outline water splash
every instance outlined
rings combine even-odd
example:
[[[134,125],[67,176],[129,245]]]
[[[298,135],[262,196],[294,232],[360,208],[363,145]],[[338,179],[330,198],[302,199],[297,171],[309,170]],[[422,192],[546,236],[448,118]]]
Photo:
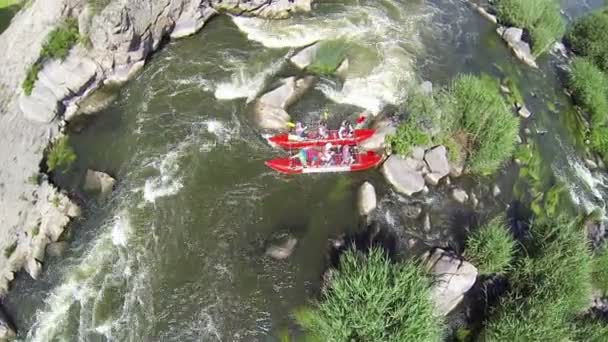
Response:
[[[285,63],[284,59],[275,61],[262,70],[256,70],[256,68],[252,68],[246,61],[242,62],[237,69],[231,76],[230,81],[220,82],[215,89],[214,95],[216,99],[224,100],[228,100],[240,98],[246,98],[247,103],[251,102],[258,95],[265,85],[268,78],[277,73]]]
[[[183,186],[181,179],[178,174],[179,172],[179,150],[170,152],[162,159],[158,168],[160,175],[147,179],[144,186],[144,192],[143,196],[146,201],[150,203],[155,203],[158,198],[170,196],[177,194]]]

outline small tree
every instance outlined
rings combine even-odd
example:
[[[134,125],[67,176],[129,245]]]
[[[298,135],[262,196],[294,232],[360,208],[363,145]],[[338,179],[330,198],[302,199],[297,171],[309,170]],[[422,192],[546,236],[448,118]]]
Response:
[[[76,155],[74,151],[69,144],[69,136],[63,136],[56,141],[52,146],[48,154],[47,159],[47,167],[49,171],[53,171],[59,168],[69,168],[76,159]]]
[[[440,341],[442,329],[441,317],[434,315],[429,286],[430,282],[419,264],[411,262],[399,264],[392,264],[381,249],[373,248],[365,258],[352,249],[341,256],[339,268],[332,277],[330,286],[320,302],[309,308],[296,312],[296,320],[315,340],[331,342],[372,341]]]
[[[466,244],[465,254],[466,258],[478,268],[480,274],[485,275],[497,274],[498,275],[505,273],[508,269],[511,263],[515,250],[515,241],[508,229],[502,216],[493,219],[484,225],[468,237]]]

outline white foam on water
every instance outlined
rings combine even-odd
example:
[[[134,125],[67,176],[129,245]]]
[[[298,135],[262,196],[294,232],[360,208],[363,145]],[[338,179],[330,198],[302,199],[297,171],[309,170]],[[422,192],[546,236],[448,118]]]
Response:
[[[603,196],[602,189],[606,189],[606,179],[604,175],[600,173],[594,173],[587,168],[577,155],[568,153],[567,158],[567,162],[571,169],[571,173],[558,168],[554,168],[555,174],[562,183],[566,184],[573,202],[580,207],[588,214],[597,209],[603,210],[605,206],[605,202]]]
[[[246,62],[242,62],[237,69],[231,76],[229,81],[221,82],[217,85],[214,94],[215,98],[221,100],[228,100],[240,98],[246,98],[248,103],[255,99],[265,85],[267,79],[278,72],[284,64],[284,59],[276,60],[261,71],[254,70],[252,73],[251,67]]]
[[[62,284],[54,289],[46,300],[44,308],[37,312],[35,322],[27,334],[27,341],[71,340],[63,335],[65,327],[69,325],[70,311],[75,310],[80,310],[79,327],[80,337],[87,335],[87,327],[92,320],[93,312],[90,310],[97,298],[103,283],[100,279],[107,277],[108,265],[115,270],[123,270],[127,260],[123,255],[128,251],[127,246],[131,227],[127,212],[123,211],[106,224],[106,227],[79,263],[69,268]],[[107,336],[109,328],[106,323],[95,328],[99,333]],[[120,231],[119,244],[115,243],[115,231]],[[120,273],[113,276],[121,277]]]
[[[148,203],[155,203],[158,198],[170,196],[177,194],[183,186],[181,179],[178,174],[179,172],[179,150],[169,152],[162,160],[158,168],[160,174],[157,176],[149,178],[145,181],[143,197]]]

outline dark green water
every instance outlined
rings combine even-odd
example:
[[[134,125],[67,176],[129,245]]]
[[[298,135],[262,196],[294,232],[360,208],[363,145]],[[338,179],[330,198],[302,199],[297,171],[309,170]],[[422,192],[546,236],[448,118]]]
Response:
[[[41,281],[35,283],[20,275],[7,302],[24,340],[97,341],[134,341],[167,340],[240,341],[267,340],[283,327],[296,331],[290,314],[317,294],[324,265],[328,238],[357,229],[356,188],[367,179],[377,187],[381,201],[377,218],[401,231],[405,237],[420,237],[428,244],[455,244],[466,228],[454,216],[471,210],[451,204],[442,186],[425,197],[406,199],[393,193],[376,170],[355,174],[284,177],[266,168],[262,162],[281,153],[267,145],[252,123],[252,99],[273,82],[295,71],[284,61],[291,49],[321,39],[341,37],[348,41],[351,66],[348,80],[343,84],[323,79],[289,112],[300,120],[311,121],[327,108],[336,122],[363,109],[378,110],[387,104],[397,104],[405,96],[408,82],[419,77],[432,80],[439,87],[460,72],[507,74],[517,79],[535,115],[525,124],[533,130],[548,130],[548,134],[531,136],[541,144],[543,156],[558,176],[567,181],[581,208],[602,206],[602,180],[589,172],[577,158],[575,145],[560,117],[546,110],[548,101],[565,110],[570,105],[560,90],[555,71],[556,57],[541,60],[542,70],[536,73],[517,62],[493,32],[493,27],[460,1],[367,1],[323,2],[312,14],[274,23],[257,19],[217,17],[197,36],[171,43],[152,58],[142,74],[122,90],[112,106],[75,127],[71,140],[79,159],[71,172],[56,179],[85,203],[85,216],[71,227],[71,246],[65,258],[47,261]],[[506,185],[504,197],[494,200],[487,197],[492,179],[462,179],[463,184],[481,194],[481,213],[504,210],[513,176],[509,165],[497,175],[497,183]],[[79,189],[86,168],[110,172],[119,182],[110,200],[99,201]],[[277,261],[264,256],[266,241],[286,232],[300,239],[294,254],[287,260]],[[404,220],[399,203],[418,202],[432,213],[433,231],[424,233],[419,222]],[[583,12],[588,5],[567,3],[565,8],[574,15]]]

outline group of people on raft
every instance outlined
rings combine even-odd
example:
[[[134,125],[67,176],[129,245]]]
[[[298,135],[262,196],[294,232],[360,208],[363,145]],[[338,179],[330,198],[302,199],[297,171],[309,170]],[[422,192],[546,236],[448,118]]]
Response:
[[[327,143],[322,147],[313,146],[302,148],[294,158],[298,158],[303,167],[306,168],[310,166],[314,167],[325,166],[349,166],[355,162],[355,157],[356,153],[355,149],[347,145],[338,146],[334,147],[331,143]],[[339,139],[344,139],[352,137],[355,132],[351,123],[345,120],[341,124],[337,134]],[[321,120],[318,127],[316,139],[328,139],[330,134],[325,120]],[[301,138],[306,138],[306,132],[307,128],[301,122],[297,122],[294,131],[295,135]]]

